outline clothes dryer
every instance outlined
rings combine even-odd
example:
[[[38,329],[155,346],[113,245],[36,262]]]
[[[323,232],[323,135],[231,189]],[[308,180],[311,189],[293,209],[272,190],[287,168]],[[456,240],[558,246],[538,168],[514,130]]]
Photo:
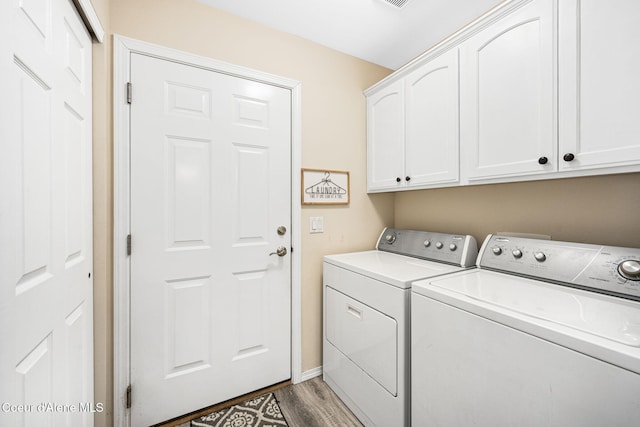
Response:
[[[323,263],[324,315],[323,348],[323,378],[365,426],[410,426],[410,288],[413,281],[423,278],[440,276],[464,270],[474,266],[477,253],[477,244],[473,236],[385,228],[379,238],[375,250],[326,256]]]

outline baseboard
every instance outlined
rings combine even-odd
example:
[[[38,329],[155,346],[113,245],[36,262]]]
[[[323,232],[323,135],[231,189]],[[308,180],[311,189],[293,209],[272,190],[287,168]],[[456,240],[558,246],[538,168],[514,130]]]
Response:
[[[318,376],[322,375],[322,366],[321,366],[314,368],[301,373],[300,382],[303,382],[309,380]]]

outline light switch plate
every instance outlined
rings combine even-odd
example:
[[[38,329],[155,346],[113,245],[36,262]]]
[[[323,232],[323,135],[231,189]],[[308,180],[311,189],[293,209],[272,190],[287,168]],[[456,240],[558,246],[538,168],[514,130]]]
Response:
[[[323,217],[310,217],[310,233],[323,233],[324,231],[324,224]]]

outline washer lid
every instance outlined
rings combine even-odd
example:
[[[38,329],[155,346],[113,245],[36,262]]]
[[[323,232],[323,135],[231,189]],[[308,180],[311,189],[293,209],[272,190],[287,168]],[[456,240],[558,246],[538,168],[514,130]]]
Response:
[[[423,278],[434,277],[463,270],[463,268],[458,266],[420,259],[377,250],[342,254],[330,255],[323,257],[326,262],[393,285],[398,287],[407,289],[411,287],[412,282]]]
[[[565,346],[640,373],[640,302],[633,301],[578,289],[565,287],[532,279],[518,277],[491,271],[477,269],[444,277],[424,280],[414,283],[412,290],[417,294],[429,297]]]

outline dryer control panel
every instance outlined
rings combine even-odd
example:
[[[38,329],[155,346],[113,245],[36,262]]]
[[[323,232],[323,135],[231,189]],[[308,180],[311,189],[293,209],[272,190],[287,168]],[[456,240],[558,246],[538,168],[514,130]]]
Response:
[[[474,266],[476,262],[478,251],[477,243],[474,237],[469,235],[454,235],[434,232],[385,228],[379,238],[375,249],[413,257],[438,261],[468,267]]]
[[[524,276],[625,297],[640,300],[640,249],[534,239],[496,235],[488,235],[483,244],[478,259],[478,267]]]

